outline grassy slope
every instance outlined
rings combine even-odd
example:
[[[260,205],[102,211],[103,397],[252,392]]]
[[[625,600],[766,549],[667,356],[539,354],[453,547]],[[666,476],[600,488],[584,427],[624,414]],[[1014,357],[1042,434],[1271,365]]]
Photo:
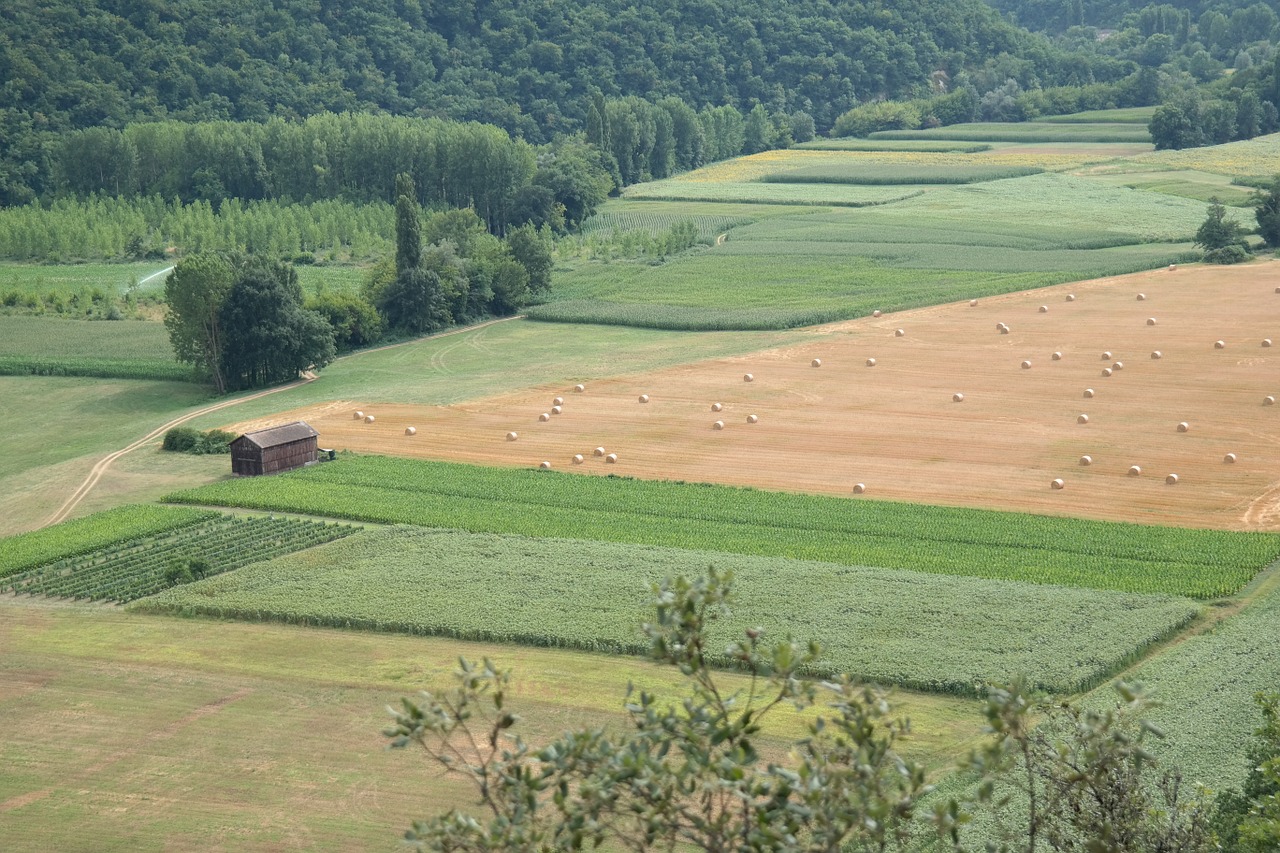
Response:
[[[473,802],[471,793],[427,766],[418,755],[384,750],[385,706],[424,687],[444,687],[457,656],[490,656],[517,673],[512,704],[522,716],[521,733],[538,744],[568,727],[615,724],[627,682],[674,698],[674,671],[637,661],[578,653],[279,626],[201,622],[197,632],[188,621],[130,614],[106,608],[25,605],[0,597],[0,718],[6,722],[0,742],[0,823],[12,849],[79,849],[90,837],[96,850],[145,851],[199,846],[245,850],[315,849],[396,849],[400,832],[412,818]],[[981,734],[976,702],[899,692],[895,707],[912,718],[914,734],[906,750],[938,771]],[[801,734],[798,718],[783,714],[759,742],[765,756],[781,758],[781,739]],[[743,679],[724,676],[735,687]]]

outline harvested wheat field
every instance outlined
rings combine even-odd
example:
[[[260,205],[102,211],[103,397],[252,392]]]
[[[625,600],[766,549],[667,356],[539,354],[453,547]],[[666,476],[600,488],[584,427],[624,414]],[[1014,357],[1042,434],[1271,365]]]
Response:
[[[1280,529],[1280,405],[1266,405],[1267,396],[1280,396],[1280,362],[1262,342],[1280,335],[1280,262],[1233,267],[1178,267],[822,326],[800,346],[693,364],[644,375],[581,378],[584,387],[548,387],[452,407],[407,406],[379,400],[344,401],[283,414],[279,420],[304,418],[321,432],[323,445],[359,451],[555,469],[849,495],[860,482],[870,498],[1019,510],[1093,518],[1237,529]],[[357,409],[377,416],[369,425],[353,417]]]

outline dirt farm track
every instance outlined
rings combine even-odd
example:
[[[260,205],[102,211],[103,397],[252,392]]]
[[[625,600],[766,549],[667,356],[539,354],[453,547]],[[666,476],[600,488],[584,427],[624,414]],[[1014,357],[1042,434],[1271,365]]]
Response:
[[[868,498],[1007,509],[1105,519],[1236,529],[1280,529],[1280,406],[1265,402],[1280,394],[1280,261],[1238,267],[1192,267],[1148,272],[892,314],[806,330],[803,344],[639,375],[579,378],[586,390],[553,386],[446,407],[406,406],[391,400],[346,400],[289,412],[236,429],[304,418],[320,432],[322,445],[359,451],[536,468],[544,460],[557,470],[746,485],[775,489],[848,495],[861,482]],[[618,455],[616,465],[592,455],[596,446]],[[354,419],[356,409],[376,416],[373,424]],[[564,398],[561,414],[550,414],[556,396]]]

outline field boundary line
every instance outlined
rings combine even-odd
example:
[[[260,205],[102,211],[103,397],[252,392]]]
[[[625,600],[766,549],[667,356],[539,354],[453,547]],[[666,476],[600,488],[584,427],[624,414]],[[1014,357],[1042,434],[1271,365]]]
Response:
[[[166,431],[198,417],[249,401],[303,386],[315,380],[316,376],[308,372],[303,379],[232,400],[228,400],[199,409],[176,418],[160,426],[125,447],[106,456],[95,464],[86,478],[57,511],[36,529],[40,529],[63,521],[87,496],[114,462],[118,459],[144,445]],[[501,322],[523,319],[524,314],[511,317],[494,319],[482,323],[451,330],[425,338],[419,338],[353,353],[341,358],[351,358],[373,352],[377,352],[437,338],[470,332]]]

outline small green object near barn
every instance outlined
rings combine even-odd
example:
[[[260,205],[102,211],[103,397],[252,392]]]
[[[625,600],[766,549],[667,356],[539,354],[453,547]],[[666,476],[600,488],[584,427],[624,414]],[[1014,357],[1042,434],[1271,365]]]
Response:
[[[243,434],[231,442],[232,472],[237,475],[257,475],[277,473],[317,462],[318,433],[302,420],[292,423]]]

